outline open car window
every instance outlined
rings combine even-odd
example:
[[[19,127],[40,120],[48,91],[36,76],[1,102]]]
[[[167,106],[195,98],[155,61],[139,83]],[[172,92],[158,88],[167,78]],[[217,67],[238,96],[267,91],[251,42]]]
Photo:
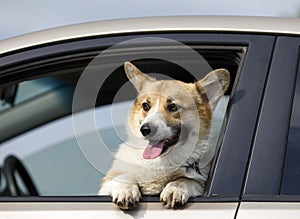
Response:
[[[40,196],[93,196],[97,195],[101,182],[112,162],[105,153],[108,152],[113,155],[117,151],[118,145],[126,140],[126,129],[128,114],[136,96],[136,92],[124,74],[123,63],[119,63],[118,57],[145,56],[157,51],[164,54],[177,55],[180,60],[188,65],[194,65],[193,61],[180,48],[167,46],[147,45],[135,45],[127,47],[110,51],[100,60],[91,65],[99,52],[89,51],[82,53],[70,54],[33,63],[30,68],[23,68],[24,74],[31,71],[39,72],[39,76],[35,75],[21,81],[17,80],[18,89],[14,105],[0,111],[0,130],[1,134],[0,157],[0,164],[3,165],[6,158],[11,154],[19,158],[24,164],[36,186]],[[191,75],[188,70],[177,64],[162,59],[152,58],[145,58],[130,60],[144,72],[159,78],[170,78],[191,83],[203,77],[208,73],[210,69],[225,68],[230,72],[231,78],[230,88],[220,101],[214,113],[213,125],[220,134],[215,138],[211,140],[217,151],[219,142],[223,135],[229,99],[247,50],[246,46],[223,45],[191,44],[191,48],[203,58],[199,61],[206,67],[199,71],[197,76]],[[95,91],[88,83],[80,95],[80,104],[74,111],[74,95],[78,83],[83,73],[88,69],[94,75],[105,77],[102,86]],[[94,114],[96,129],[92,129],[93,125],[84,123],[85,114]],[[86,99],[97,91],[94,107],[85,104]],[[83,127],[79,133],[74,130],[74,120],[81,121]],[[6,189],[3,185],[0,189],[3,195],[10,196]],[[103,72],[112,68],[112,66],[116,66],[108,76]],[[83,140],[89,146],[84,148],[80,144]],[[21,67],[15,71],[23,72]],[[27,192],[25,187],[23,193]]]

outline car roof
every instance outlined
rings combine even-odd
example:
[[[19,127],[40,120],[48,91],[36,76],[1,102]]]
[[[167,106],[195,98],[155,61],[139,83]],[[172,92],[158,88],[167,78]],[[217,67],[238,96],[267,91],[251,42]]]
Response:
[[[231,32],[252,33],[300,35],[300,19],[284,18],[258,17],[219,16],[170,16],[168,17],[152,17],[140,18],[122,19],[84,23],[66,26],[40,31],[23,35],[0,41],[0,54],[2,54],[45,44],[77,39],[78,38],[82,38],[116,34],[140,33],[151,32],[192,31],[213,32]]]

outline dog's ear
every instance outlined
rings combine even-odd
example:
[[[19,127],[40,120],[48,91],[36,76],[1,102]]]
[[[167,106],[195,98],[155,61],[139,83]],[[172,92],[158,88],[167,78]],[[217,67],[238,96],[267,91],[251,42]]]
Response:
[[[145,74],[139,70],[136,66],[129,62],[125,62],[124,65],[125,72],[127,76],[130,81],[134,86],[137,90],[138,91],[140,91],[141,90],[144,83],[148,81],[148,82],[152,82],[157,80]]]
[[[230,73],[225,69],[217,69],[207,74],[203,79],[196,82],[197,90],[199,91],[200,95],[204,101],[208,102],[209,105],[212,110],[213,111],[222,95],[226,92],[229,86],[230,82]]]

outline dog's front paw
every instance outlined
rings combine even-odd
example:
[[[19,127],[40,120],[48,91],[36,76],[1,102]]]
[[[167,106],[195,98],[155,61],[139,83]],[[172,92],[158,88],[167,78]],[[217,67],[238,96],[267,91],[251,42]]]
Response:
[[[161,193],[160,197],[160,201],[164,203],[164,205],[168,208],[174,208],[185,205],[190,197],[199,196],[197,195],[202,195],[203,191],[203,189],[197,182],[187,179],[182,178],[168,183]]]
[[[138,186],[135,184],[118,184],[120,185],[116,186],[112,192],[112,197],[113,201],[120,209],[125,210],[130,210],[134,208],[138,205],[141,196]]]
[[[164,205],[168,208],[175,208],[182,205],[185,205],[189,197],[188,196],[188,192],[186,188],[185,189],[183,185],[180,185],[181,183],[174,181],[175,182],[170,182],[163,190],[160,196],[160,201],[164,203]]]

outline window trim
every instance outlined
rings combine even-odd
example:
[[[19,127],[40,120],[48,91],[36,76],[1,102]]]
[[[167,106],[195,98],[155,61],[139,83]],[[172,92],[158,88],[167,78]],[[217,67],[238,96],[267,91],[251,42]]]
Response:
[[[255,36],[249,39],[248,51],[240,73],[241,77],[237,80],[233,90],[235,91],[229,103],[230,111],[226,128],[218,155],[215,170],[216,170],[212,178],[213,185],[209,192],[210,196],[220,195],[220,194],[228,196],[240,196],[244,185],[244,179],[250,155],[250,151],[256,127],[256,123],[258,118],[261,101],[269,67],[269,65],[273,51],[275,37],[265,36]],[[238,180],[231,180],[234,178],[238,178]],[[222,175],[223,172],[228,175]],[[224,186],[226,189],[224,192]]]
[[[285,150],[289,127],[292,105],[293,96],[295,88],[295,81],[298,69],[300,39],[296,37],[278,37],[266,86],[260,117],[257,126],[257,130],[254,141],[252,151],[243,197],[243,201],[260,200],[264,200],[271,196],[274,201],[284,199],[293,201],[300,200],[300,197],[290,197],[286,196],[280,197],[281,180],[285,155]],[[278,90],[278,84],[282,85]],[[276,119],[272,118],[276,114]],[[280,99],[280,104],[277,103]],[[259,184],[257,180],[259,178]]]
[[[0,203],[3,202],[95,202],[99,203],[104,202],[112,202],[112,198],[109,196],[19,196],[15,197],[0,197]],[[218,203],[227,202],[238,202],[240,198],[236,197],[195,197],[189,199],[189,203],[194,203],[198,202],[202,203],[207,202]],[[160,200],[159,196],[143,196],[140,201],[141,203],[154,202],[160,202]]]
[[[298,50],[298,61],[296,69],[296,73],[293,85],[293,92],[291,106],[290,110],[289,117],[288,129],[286,137],[286,142],[284,150],[284,158],[282,164],[282,168],[280,186],[280,195],[283,196],[287,196],[289,197],[294,196],[298,196],[298,197],[300,201],[300,195],[298,190],[298,195],[292,195],[294,194],[287,195],[289,194],[283,194],[283,187],[285,171],[285,166],[287,165],[286,161],[289,157],[287,156],[291,153],[287,151],[289,146],[288,146],[291,129],[291,124],[293,109],[294,107],[295,95],[297,91],[296,89],[299,89],[300,84],[297,84],[300,76],[300,67],[299,69],[300,63],[300,43],[299,41]]]

